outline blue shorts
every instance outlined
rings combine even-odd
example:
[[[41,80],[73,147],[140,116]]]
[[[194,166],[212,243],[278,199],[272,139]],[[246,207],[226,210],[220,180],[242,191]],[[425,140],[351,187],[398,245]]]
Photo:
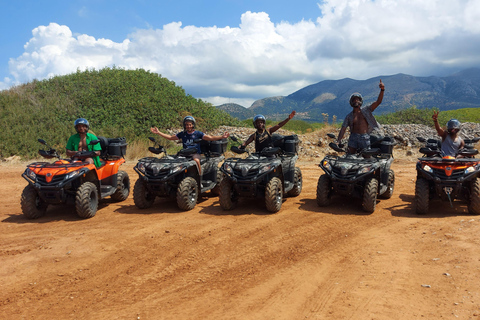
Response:
[[[363,149],[370,148],[370,136],[369,134],[365,134],[351,133],[348,142],[348,147],[354,148],[357,149]]]

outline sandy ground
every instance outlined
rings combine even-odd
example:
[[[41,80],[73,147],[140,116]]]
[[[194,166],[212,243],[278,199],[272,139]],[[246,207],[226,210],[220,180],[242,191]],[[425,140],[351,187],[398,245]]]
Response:
[[[175,202],[159,199],[151,209],[141,211],[135,207],[131,194],[126,201],[119,203],[104,201],[94,219],[78,219],[72,206],[50,206],[45,217],[33,221],[24,219],[19,205],[21,192],[27,183],[21,176],[26,164],[0,165],[0,195],[0,319],[442,319],[480,319],[480,218],[468,214],[465,202],[456,202],[453,208],[446,202],[434,202],[428,215],[416,217],[412,203],[414,196],[415,160],[396,160],[393,166],[396,176],[395,190],[392,199],[379,201],[374,214],[364,214],[359,201],[336,197],[330,207],[317,208],[315,197],[317,179],[322,172],[318,165],[319,159],[299,162],[305,179],[301,196],[285,199],[281,211],[268,215],[261,201],[243,200],[233,212],[223,212],[216,197],[204,197],[193,211],[182,212],[177,209]],[[134,163],[128,162],[122,166],[129,173],[132,185],[138,177],[133,170]]]

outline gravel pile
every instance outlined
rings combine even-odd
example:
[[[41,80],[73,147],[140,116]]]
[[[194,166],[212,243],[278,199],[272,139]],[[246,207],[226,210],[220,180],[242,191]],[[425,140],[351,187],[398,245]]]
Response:
[[[431,138],[438,138],[436,131],[433,127],[415,124],[404,124],[402,125],[383,125],[383,131],[386,135],[394,137],[397,143],[393,150],[401,151],[408,156],[416,157],[418,149],[421,145],[418,141],[416,137]],[[325,135],[330,132],[338,136],[339,129],[329,130],[324,129],[310,133],[298,135],[300,140],[299,153],[299,158],[313,158],[322,157],[326,154],[335,152],[327,146],[332,140]],[[243,142],[254,132],[254,128],[243,128],[223,126],[207,134],[218,135],[226,131],[237,137]],[[476,123],[463,123],[461,126],[460,137],[469,139],[480,136],[480,124]],[[287,130],[280,129],[276,133],[284,135],[290,135],[295,133]],[[254,147],[254,142],[249,145],[251,151]],[[348,138],[348,132],[345,137]]]

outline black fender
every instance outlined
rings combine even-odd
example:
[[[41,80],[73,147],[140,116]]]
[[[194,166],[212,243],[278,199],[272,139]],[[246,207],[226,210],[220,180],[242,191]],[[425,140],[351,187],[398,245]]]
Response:
[[[82,183],[87,182],[87,181],[90,182],[94,183],[97,188],[97,190],[100,196],[101,189],[100,186],[100,182],[98,178],[97,172],[94,170],[89,170],[88,172],[84,173],[84,174],[81,179]]]

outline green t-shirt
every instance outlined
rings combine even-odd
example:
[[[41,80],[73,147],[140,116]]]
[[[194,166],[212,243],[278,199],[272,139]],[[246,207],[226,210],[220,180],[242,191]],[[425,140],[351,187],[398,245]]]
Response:
[[[68,140],[66,147],[66,149],[73,151],[78,151],[78,149],[80,141],[80,136],[77,132],[77,134],[72,135]],[[102,151],[100,143],[94,144],[96,145],[92,145],[88,144],[93,140],[96,140],[97,138],[95,135],[87,132],[86,135],[86,142],[88,151]],[[97,168],[101,166],[100,158],[98,156],[94,156],[96,157],[93,157],[94,163]]]

